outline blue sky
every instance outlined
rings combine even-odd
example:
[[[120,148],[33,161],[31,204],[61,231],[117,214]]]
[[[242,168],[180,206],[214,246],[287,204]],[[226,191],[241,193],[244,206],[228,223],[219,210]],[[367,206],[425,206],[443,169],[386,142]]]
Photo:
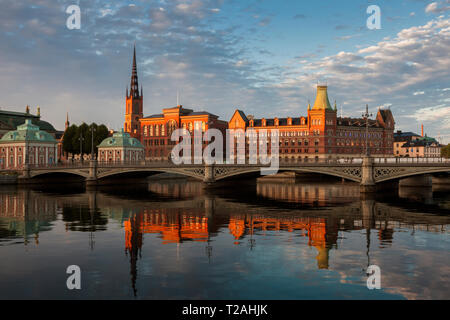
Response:
[[[133,42],[137,45],[139,80],[144,89],[144,114],[160,113],[161,108],[175,105],[178,89],[184,106],[198,110],[208,110],[228,121],[236,107],[258,117],[295,116],[305,115],[308,100],[314,100],[317,81],[329,84],[330,100],[335,100],[344,116],[359,117],[367,102],[374,114],[379,106],[393,109],[398,129],[418,132],[422,121],[429,136],[442,136],[443,142],[450,142],[450,22],[449,16],[450,0],[360,1],[356,0],[290,1],[182,0],[178,1],[24,0],[11,1],[0,0],[0,108],[22,111],[28,103],[34,111],[39,104],[44,119],[51,121],[58,128],[63,128],[66,111],[74,123],[95,121],[105,123],[115,129],[121,129],[123,121],[125,88],[129,84]],[[77,3],[82,11],[80,31],[66,29],[66,7]],[[381,8],[382,30],[370,30],[366,27],[367,7],[373,3]]]

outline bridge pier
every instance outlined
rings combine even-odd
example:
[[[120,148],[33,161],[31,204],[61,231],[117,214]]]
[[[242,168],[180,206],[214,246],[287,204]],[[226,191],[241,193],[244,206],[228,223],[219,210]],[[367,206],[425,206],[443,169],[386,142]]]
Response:
[[[373,159],[369,156],[364,156],[361,171],[361,178],[362,178],[360,186],[360,192],[363,193],[369,193],[376,192],[376,185],[374,181],[373,174]]]
[[[26,163],[25,163],[23,168],[22,173],[21,175],[17,177],[17,183],[20,184],[27,184],[31,178],[29,165]]]
[[[89,175],[86,179],[86,186],[92,186],[97,185],[97,160],[93,159],[91,159],[89,165]]]
[[[209,185],[214,183],[215,181],[214,169],[214,165],[213,164],[209,165],[207,164],[205,165],[204,174],[204,178],[203,182]]]

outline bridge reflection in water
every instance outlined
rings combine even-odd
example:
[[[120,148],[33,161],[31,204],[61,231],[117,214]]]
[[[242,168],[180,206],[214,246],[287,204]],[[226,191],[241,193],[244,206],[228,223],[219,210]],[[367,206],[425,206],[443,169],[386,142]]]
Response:
[[[424,230],[435,233],[445,233],[450,221],[449,216],[409,211],[401,207],[367,198],[360,198],[359,185],[334,183],[294,184],[273,183],[265,182],[239,188],[235,185],[218,190],[204,189],[202,182],[183,181],[174,183],[161,181],[151,182],[146,190],[115,193],[107,188],[84,191],[71,195],[46,193],[29,189],[0,189],[0,242],[24,238],[24,245],[30,245],[29,236],[33,235],[35,245],[39,245],[39,233],[52,231],[52,223],[59,219],[63,221],[66,231],[85,232],[101,232],[107,230],[106,226],[113,221],[120,223],[124,231],[124,248],[130,264],[131,287],[137,296],[138,261],[145,252],[145,235],[154,235],[147,240],[155,246],[155,240],[166,246],[180,246],[187,242],[202,244],[205,248],[205,256],[209,259],[214,258],[213,248],[218,237],[230,245],[244,247],[247,242],[249,250],[273,236],[291,234],[292,245],[305,245],[316,250],[313,260],[317,270],[330,269],[330,251],[337,250],[347,240],[341,236],[343,232],[362,230],[365,234],[365,247],[366,265],[370,264],[370,251],[374,245],[383,248],[393,245],[395,232]],[[91,249],[95,251],[94,236],[89,237]],[[371,243],[374,232],[379,243]],[[400,195],[408,198],[408,192],[401,191]],[[427,202],[433,206],[432,193]]]

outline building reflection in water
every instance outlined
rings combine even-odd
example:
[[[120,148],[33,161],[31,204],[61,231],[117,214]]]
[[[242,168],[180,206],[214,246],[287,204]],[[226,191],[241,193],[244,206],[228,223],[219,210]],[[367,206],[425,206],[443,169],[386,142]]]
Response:
[[[210,240],[220,234],[229,234],[230,246],[239,245],[247,239],[250,250],[256,245],[256,240],[276,232],[293,233],[307,245],[316,249],[315,262],[318,269],[329,269],[330,250],[338,249],[339,232],[362,230],[366,231],[366,245],[367,264],[370,264],[370,248],[377,244],[371,243],[371,233],[376,231],[379,248],[392,245],[395,231],[403,229],[444,232],[449,220],[446,216],[423,214],[409,211],[370,199],[360,199],[359,189],[352,185],[328,184],[307,185],[270,183],[265,182],[256,184],[256,194],[259,198],[246,198],[237,191],[234,198],[216,191],[205,190],[200,182],[154,182],[149,184],[147,191],[149,199],[123,199],[103,191],[88,191],[80,194],[56,197],[27,189],[17,189],[0,192],[0,240],[22,237],[27,245],[28,237],[32,235],[38,245],[39,233],[52,229],[52,221],[63,220],[66,232],[86,231],[92,233],[105,230],[109,220],[115,220],[123,225],[125,253],[129,258],[131,283],[135,295],[137,295],[138,261],[141,257],[145,234],[156,235],[162,245],[181,245],[186,242],[204,243],[206,250],[206,255],[211,258],[213,248]],[[313,209],[294,209],[290,206],[284,207],[283,202],[313,205]],[[257,203],[261,197],[270,202],[262,206]]]
[[[22,238],[25,245],[30,244],[29,236],[33,237],[34,242],[37,246],[39,243],[39,231],[51,230],[51,221],[55,221],[58,211],[58,205],[53,198],[45,197],[40,197],[36,192],[29,190],[22,190],[14,193],[4,192],[6,190],[0,190],[0,241],[4,241],[5,238],[13,238],[15,239]]]
[[[256,232],[263,236],[267,232],[278,231],[295,232],[304,237],[308,237],[308,245],[316,248],[318,252],[317,258],[317,265],[319,269],[328,269],[329,250],[333,244],[336,244],[337,234],[337,230],[327,230],[327,223],[325,219],[321,218],[280,218],[268,217],[261,215],[250,215],[231,215],[228,227],[235,240],[234,244],[239,244],[238,240],[242,239],[246,234],[251,236]]]

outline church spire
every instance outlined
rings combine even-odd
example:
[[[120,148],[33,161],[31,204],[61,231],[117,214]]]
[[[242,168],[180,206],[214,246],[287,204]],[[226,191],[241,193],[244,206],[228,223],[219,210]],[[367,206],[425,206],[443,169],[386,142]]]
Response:
[[[69,121],[69,116],[67,111],[66,118],[65,129],[67,130],[70,124]]]
[[[136,56],[136,47],[134,44],[133,63],[131,79],[130,94],[131,96],[136,98],[139,97],[139,92],[138,77],[137,73]]]

